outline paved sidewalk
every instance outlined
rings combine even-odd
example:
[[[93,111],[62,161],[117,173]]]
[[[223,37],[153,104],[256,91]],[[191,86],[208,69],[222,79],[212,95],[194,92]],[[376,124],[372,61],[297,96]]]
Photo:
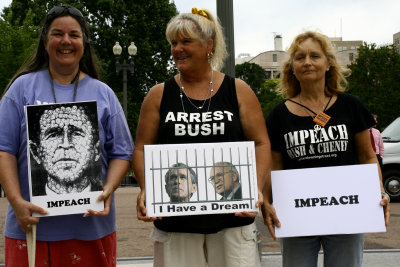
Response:
[[[152,223],[147,223],[137,220],[136,213],[136,198],[139,192],[139,188],[135,187],[121,187],[116,191],[117,223],[118,228],[117,235],[117,246],[118,266],[126,266],[143,267],[152,266],[153,245],[149,237],[150,232],[153,227]],[[366,250],[364,264],[363,266],[371,267],[400,266],[400,203],[391,203],[391,221],[386,233],[370,233],[365,235],[365,244],[364,249]],[[263,262],[264,266],[280,266],[280,254],[279,243],[271,238],[263,222],[261,215],[256,217],[257,227],[261,235],[261,246],[263,254]],[[5,217],[8,202],[6,198],[0,198],[0,232],[3,233]],[[4,241],[2,235],[0,238],[0,267],[4,262]]]
[[[363,267],[398,267],[400,259],[400,249],[395,250],[365,250],[364,253]],[[143,257],[141,258],[124,258],[118,259],[117,267],[149,267],[153,266],[153,262],[152,257]],[[280,253],[262,253],[262,267],[278,267],[282,266]],[[323,267],[323,257],[321,252],[318,259],[318,267]]]
[[[364,253],[363,267],[398,267],[400,259],[400,248],[395,250],[365,250]],[[119,258],[117,263],[117,267],[153,267],[153,257],[137,257],[135,258]],[[280,253],[273,253],[264,252],[262,255],[262,267],[280,267],[282,266]],[[323,257],[321,252],[318,259],[318,267],[323,267]],[[4,264],[0,264],[0,267],[4,267]]]

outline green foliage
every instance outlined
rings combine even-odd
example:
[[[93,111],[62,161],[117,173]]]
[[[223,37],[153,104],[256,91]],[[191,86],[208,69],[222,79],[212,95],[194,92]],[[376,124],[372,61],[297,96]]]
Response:
[[[379,116],[379,123],[378,128],[383,128],[400,115],[398,107],[400,103],[400,56],[391,45],[386,45],[378,47],[374,44],[370,44],[364,43],[359,49],[358,57],[354,63],[349,66],[351,70],[351,75],[348,79],[349,85],[349,93],[356,95],[359,97],[371,112]]]
[[[276,91],[278,87],[280,80],[280,79],[271,78],[264,82],[261,90],[259,94],[258,93],[258,98],[261,105],[263,111],[264,117],[267,117],[269,113],[275,105],[276,105],[284,100]]]
[[[11,16],[10,12],[7,16],[2,17],[6,20],[0,19],[0,34],[1,38],[0,47],[0,93],[5,89],[11,78],[20,67],[28,58],[34,49],[34,45],[36,37],[36,33],[37,27],[32,26],[32,15],[29,10],[25,15],[24,20],[20,26],[16,26],[9,23]]]
[[[127,47],[134,41],[139,53],[134,58],[135,70],[133,75],[128,74],[128,123],[133,137],[135,137],[136,126],[142,101],[149,89],[156,84],[164,81],[175,69],[170,67],[171,61],[170,47],[165,37],[165,31],[168,21],[177,13],[175,5],[168,0],[80,0],[66,0],[62,1],[54,0],[47,1],[41,0],[13,0],[10,7],[4,8],[2,16],[4,20],[0,20],[2,41],[0,45],[0,54],[1,62],[7,62],[0,71],[0,84],[3,89],[30,53],[36,41],[34,38],[37,34],[38,27],[47,11],[57,4],[69,4],[79,9],[88,20],[92,34],[91,40],[99,60],[99,66],[101,70],[101,80],[110,86],[116,93],[122,104],[122,72],[116,74],[115,63],[115,57],[112,52],[112,48],[117,40],[124,49],[120,59],[128,59]]]
[[[257,95],[260,91],[264,82],[265,82],[267,78],[267,74],[263,68],[259,65],[254,63],[244,62],[246,63],[239,64],[235,66],[235,70],[236,76],[246,82],[253,90]]]

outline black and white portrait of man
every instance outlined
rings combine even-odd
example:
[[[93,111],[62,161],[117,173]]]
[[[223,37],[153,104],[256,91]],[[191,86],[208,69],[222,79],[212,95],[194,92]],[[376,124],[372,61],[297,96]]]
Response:
[[[70,103],[46,105],[27,106],[27,113],[32,190],[32,196],[78,193],[102,190],[101,168],[97,116],[96,102],[82,102],[78,103]]]

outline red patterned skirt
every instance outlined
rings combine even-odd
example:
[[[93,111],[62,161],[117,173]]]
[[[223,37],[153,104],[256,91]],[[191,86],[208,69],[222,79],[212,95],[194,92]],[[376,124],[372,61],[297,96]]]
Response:
[[[88,241],[84,241],[75,239],[60,241],[37,241],[36,246],[36,254],[35,267],[66,267],[70,266],[101,267],[116,267],[116,257],[117,251],[116,232],[113,233],[98,240]],[[5,237],[5,267],[28,267],[27,245],[26,240],[14,239]]]

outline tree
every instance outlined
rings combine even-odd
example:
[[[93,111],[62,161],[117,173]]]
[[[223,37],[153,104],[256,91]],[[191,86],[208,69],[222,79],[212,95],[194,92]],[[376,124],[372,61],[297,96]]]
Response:
[[[400,115],[398,107],[400,102],[400,55],[394,49],[393,45],[386,45],[378,47],[374,44],[370,44],[364,43],[359,49],[359,53],[357,59],[349,67],[352,73],[348,79],[349,85],[349,93],[356,95],[360,98],[370,111],[378,115],[379,119],[380,128],[385,127],[393,120]]]
[[[271,78],[264,82],[261,90],[259,94],[258,93],[258,98],[261,105],[263,111],[264,117],[267,117],[269,113],[275,105],[283,101],[283,97],[279,95],[276,90],[277,90],[280,80],[280,79]]]
[[[257,64],[253,63],[245,62],[246,63],[239,64],[235,66],[235,70],[236,76],[246,82],[253,90],[257,95],[260,91],[264,82],[265,82],[267,78],[267,74],[263,68]]]
[[[0,18],[0,34],[1,38],[0,47],[0,93],[5,89],[11,78],[33,51],[36,35],[35,30],[38,29],[32,26],[32,14],[28,11],[22,22],[22,25],[18,26],[13,25],[8,22],[10,15],[4,17],[4,20]]]
[[[165,37],[165,31],[168,21],[177,13],[175,5],[168,0],[84,0],[80,1],[74,0],[59,1],[55,0],[46,1],[42,0],[13,0],[9,8],[5,8],[3,16],[7,18],[7,23],[13,27],[21,27],[28,16],[30,11],[31,30],[34,34],[47,11],[55,5],[64,4],[69,4],[79,9],[88,20],[92,34],[91,40],[99,60],[101,71],[101,80],[108,84],[116,93],[122,103],[122,74],[117,75],[115,69],[115,58],[112,52],[112,48],[117,40],[123,47],[122,58],[127,58],[127,48],[133,41],[138,48],[138,54],[134,57],[135,71],[133,75],[128,77],[128,124],[134,137],[140,108],[144,97],[150,88],[157,83],[162,82],[175,70],[168,67],[171,61],[170,47]],[[18,68],[12,69],[8,70],[14,74]],[[1,49],[0,54],[7,57],[5,53]],[[4,72],[0,72],[1,79]],[[7,78],[9,80],[12,75]]]

